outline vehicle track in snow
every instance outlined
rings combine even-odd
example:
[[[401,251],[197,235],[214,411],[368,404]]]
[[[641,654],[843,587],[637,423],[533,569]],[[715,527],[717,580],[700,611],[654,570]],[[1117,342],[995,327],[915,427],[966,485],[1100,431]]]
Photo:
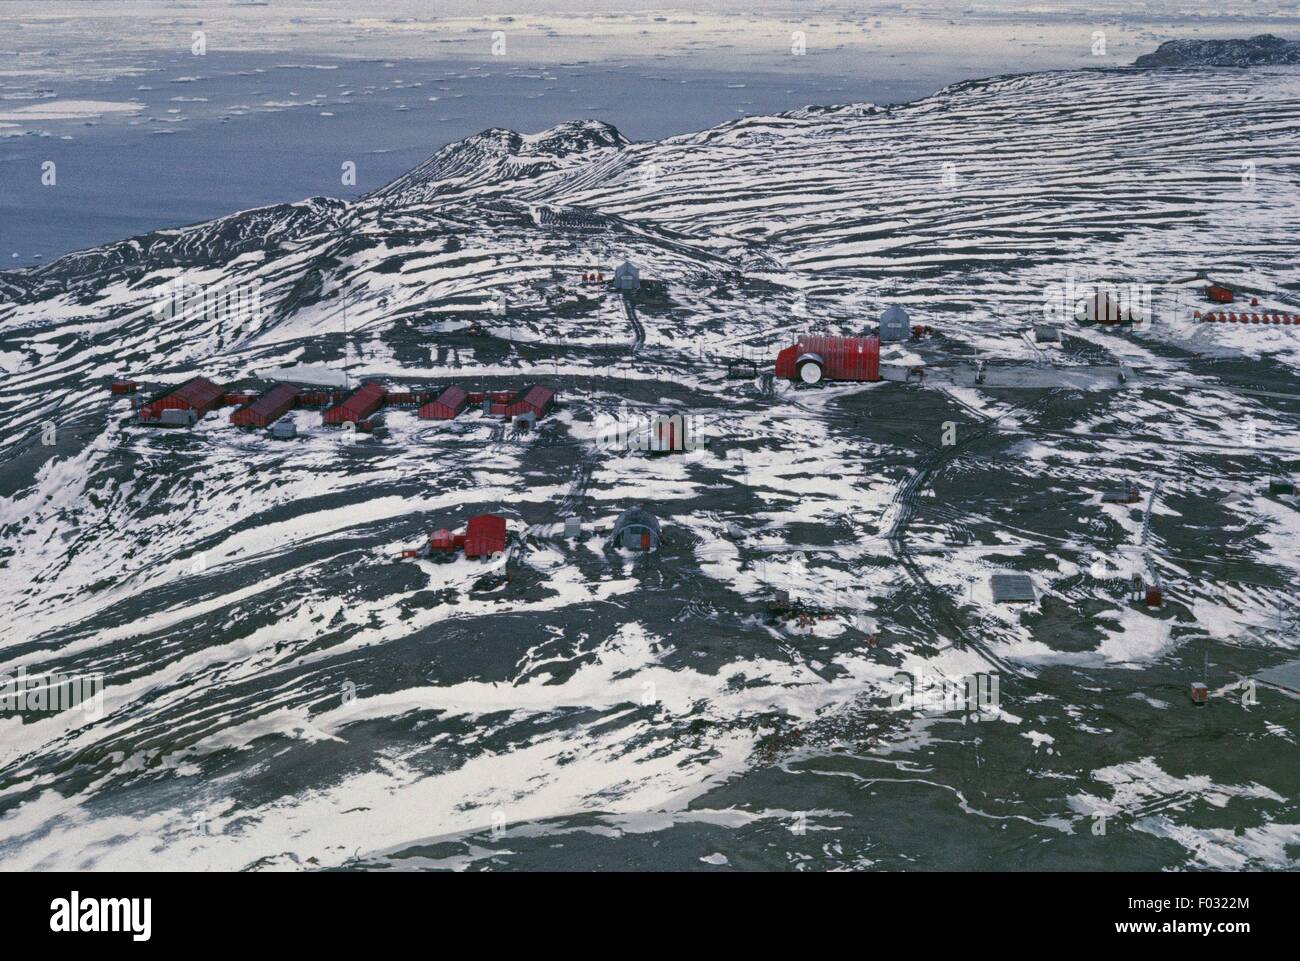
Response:
[[[624,292],[621,297],[624,312],[633,329],[634,339],[631,352],[636,355],[644,344],[645,338],[644,328],[640,321],[635,307],[630,296]]]
[[[989,646],[964,627],[962,614],[946,593],[931,582],[908,548],[907,531],[916,511],[920,492],[961,454],[969,450],[972,445],[995,434],[997,420],[1016,412],[1036,410],[1049,404],[1056,391],[1050,391],[1044,396],[1022,403],[995,418],[990,418],[986,425],[960,435],[954,444],[941,446],[921,458],[916,469],[900,485],[891,504],[894,515],[886,540],[890,543],[900,564],[927,599],[934,616],[951,630],[962,646],[975,650],[1002,673],[1023,678],[1025,674],[991,650]]]

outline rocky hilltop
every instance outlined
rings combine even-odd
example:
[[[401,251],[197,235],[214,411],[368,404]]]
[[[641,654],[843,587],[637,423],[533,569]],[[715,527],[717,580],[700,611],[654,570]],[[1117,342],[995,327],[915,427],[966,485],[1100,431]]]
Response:
[[[1249,39],[1203,40],[1179,39],[1165,42],[1153,53],[1140,56],[1134,62],[1135,67],[1188,67],[1192,66],[1241,67],[1264,65],[1300,64],[1300,41],[1291,41],[1269,34],[1264,34]]]

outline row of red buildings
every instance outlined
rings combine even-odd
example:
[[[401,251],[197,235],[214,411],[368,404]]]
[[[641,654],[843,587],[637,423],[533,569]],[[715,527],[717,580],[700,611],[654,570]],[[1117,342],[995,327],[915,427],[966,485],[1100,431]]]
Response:
[[[389,392],[372,382],[364,384],[340,403],[325,412],[324,422],[328,424],[359,423],[384,406],[416,406],[419,419],[434,420],[453,419],[468,407],[486,404],[485,412],[510,419],[530,414],[537,420],[547,415],[555,405],[555,390],[541,385],[532,385],[519,391],[471,392],[457,385],[451,385],[434,396],[432,391]]]
[[[363,424],[383,407],[417,407],[420,419],[453,419],[468,406],[487,404],[486,410],[493,415],[514,418],[529,414],[538,419],[550,412],[555,402],[555,390],[535,384],[516,392],[470,392],[453,384],[435,395],[433,391],[390,391],[375,382],[367,382],[346,395],[336,390],[304,390],[281,382],[260,395],[244,392],[228,392],[221,386],[203,377],[197,377],[159,395],[139,407],[140,423],[161,423],[164,410],[188,411],[196,421],[221,406],[239,406],[230,419],[235,426],[267,427],[294,408],[324,408],[323,421],[326,425]],[[114,394],[134,393],[139,386],[131,381],[115,380],[110,388]]]
[[[487,404],[486,411],[494,416],[503,416],[511,419],[530,414],[537,419],[544,417],[554,407],[555,393],[553,389],[539,385],[532,385],[516,392],[469,392],[456,385],[452,385],[440,393],[437,397],[420,407],[417,415],[422,419],[453,419],[468,407]]]

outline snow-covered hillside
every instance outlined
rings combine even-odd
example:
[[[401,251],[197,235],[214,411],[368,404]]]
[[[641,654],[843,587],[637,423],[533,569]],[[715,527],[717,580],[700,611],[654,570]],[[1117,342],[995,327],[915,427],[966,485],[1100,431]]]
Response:
[[[968,82],[907,106],[837,105],[745,120],[659,143],[630,143],[609,125],[578,121],[535,135],[485,130],[355,204],[320,197],[124,241],[0,278],[0,672],[102,674],[106,711],[0,717],[0,848],[11,866],[84,867],[534,864],[558,842],[579,865],[601,857],[598,839],[658,832],[688,859],[736,844],[768,866],[928,865],[953,856],[929,825],[897,818],[921,797],[980,867],[1046,838],[1062,859],[1077,858],[1099,809],[1120,825],[1099,843],[1123,866],[1291,865],[1299,838],[1296,773],[1271,751],[1294,742],[1297,713],[1287,701],[1238,706],[1236,681],[1294,651],[1297,503],[1266,488],[1300,461],[1300,328],[1197,322],[1207,278],[1231,283],[1263,311],[1296,311],[1300,71],[1284,67],[1250,71],[1085,71]],[[330,383],[340,374],[412,387],[557,385],[562,404],[531,433],[512,434],[476,411],[439,423],[394,410],[378,434],[349,439],[302,409],[290,443],[231,426],[224,408],[188,432],[141,428],[107,383],[117,373],[156,387],[198,376],[253,389],[279,376]],[[728,360],[757,359],[761,371],[800,331],[863,333],[887,304],[903,304],[934,336],[885,348],[891,369],[926,365],[928,380],[807,389],[726,375]],[[1003,707],[977,726],[890,708],[896,671],[954,676],[1001,673]],[[1030,328],[1072,287],[1131,284],[1149,293],[1153,317],[1121,331],[1061,319],[1063,344],[1037,343]],[[676,459],[601,448],[596,419],[625,411],[697,414],[710,447]],[[503,565],[394,560],[400,549],[485,509],[506,515],[516,547]],[[665,522],[663,549],[640,559],[605,545],[615,515],[639,502]],[[257,312],[159,310],[182,289],[254,291]],[[1024,608],[992,603],[989,573],[1030,573],[1039,599]],[[642,271],[633,317],[603,281],[626,258]],[[1203,757],[1188,744],[1206,717],[1244,747]],[[780,590],[799,596],[816,617],[774,620],[767,605]],[[1217,695],[1206,714],[1189,718],[1185,687],[1206,676]],[[1131,574],[1164,583],[1160,609],[1130,599]],[[1137,504],[1102,503],[1101,494],[1130,478],[1142,491]],[[977,386],[970,371],[979,360],[1008,379]],[[558,536],[568,515],[585,524],[577,541]],[[777,829],[802,811],[809,835]],[[1245,834],[1223,829],[1227,798]]]

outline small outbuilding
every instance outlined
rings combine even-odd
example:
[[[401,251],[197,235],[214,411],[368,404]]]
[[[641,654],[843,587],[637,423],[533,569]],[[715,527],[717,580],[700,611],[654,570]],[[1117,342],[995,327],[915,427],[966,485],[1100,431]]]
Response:
[[[156,423],[161,426],[168,427],[193,427],[197,421],[198,417],[195,410],[188,408],[168,408],[161,411]]]
[[[552,389],[538,385],[533,385],[512,396],[506,403],[502,413],[511,418],[517,417],[526,413],[532,413],[537,420],[543,417],[553,408],[555,393]]]
[[[267,427],[280,418],[294,406],[299,392],[298,388],[285,384],[279,384],[245,406],[238,409],[231,416],[231,424],[237,426]]]
[[[146,423],[159,423],[163,412],[167,410],[188,410],[194,413],[192,424],[222,404],[225,392],[222,387],[203,377],[196,377],[178,387],[155,398],[142,406],[139,411],[140,421]]]
[[[612,544],[630,550],[653,551],[658,549],[661,537],[659,522],[654,516],[640,506],[636,506],[625,511],[616,519],[611,537]]]
[[[430,551],[449,553],[455,550],[458,545],[456,543],[456,537],[449,529],[443,528],[435,531],[430,535],[429,542]]]
[[[297,433],[296,428],[296,424],[292,416],[284,416],[270,425],[270,434],[275,439],[291,439],[296,437]]]
[[[1032,603],[1038,598],[1032,580],[1028,575],[1015,573],[1000,573],[990,576],[990,585],[994,602],[999,603]]]
[[[1061,343],[1061,333],[1059,328],[1051,325],[1034,325],[1034,331],[1035,343]]]
[[[1234,300],[1234,292],[1229,288],[1221,284],[1213,283],[1206,288],[1206,295],[1208,300],[1217,303],[1232,303]]]
[[[358,424],[365,420],[378,410],[384,403],[385,391],[383,387],[373,381],[364,384],[337,405],[326,410],[323,416],[323,423],[330,425],[340,425],[346,423]]]
[[[1136,485],[1127,482],[1123,487],[1106,490],[1101,494],[1101,502],[1106,503],[1132,504],[1140,501],[1140,493]]]
[[[614,270],[613,285],[614,289],[622,291],[635,291],[639,289],[640,283],[640,274],[639,269],[626,260]]]
[[[880,314],[879,323],[879,338],[881,342],[899,342],[908,340],[912,333],[912,327],[909,315],[903,308],[897,305],[892,305]]]
[[[421,419],[454,419],[464,410],[468,403],[468,393],[459,386],[453,385],[447,388],[433,400],[419,408],[417,416]]]

